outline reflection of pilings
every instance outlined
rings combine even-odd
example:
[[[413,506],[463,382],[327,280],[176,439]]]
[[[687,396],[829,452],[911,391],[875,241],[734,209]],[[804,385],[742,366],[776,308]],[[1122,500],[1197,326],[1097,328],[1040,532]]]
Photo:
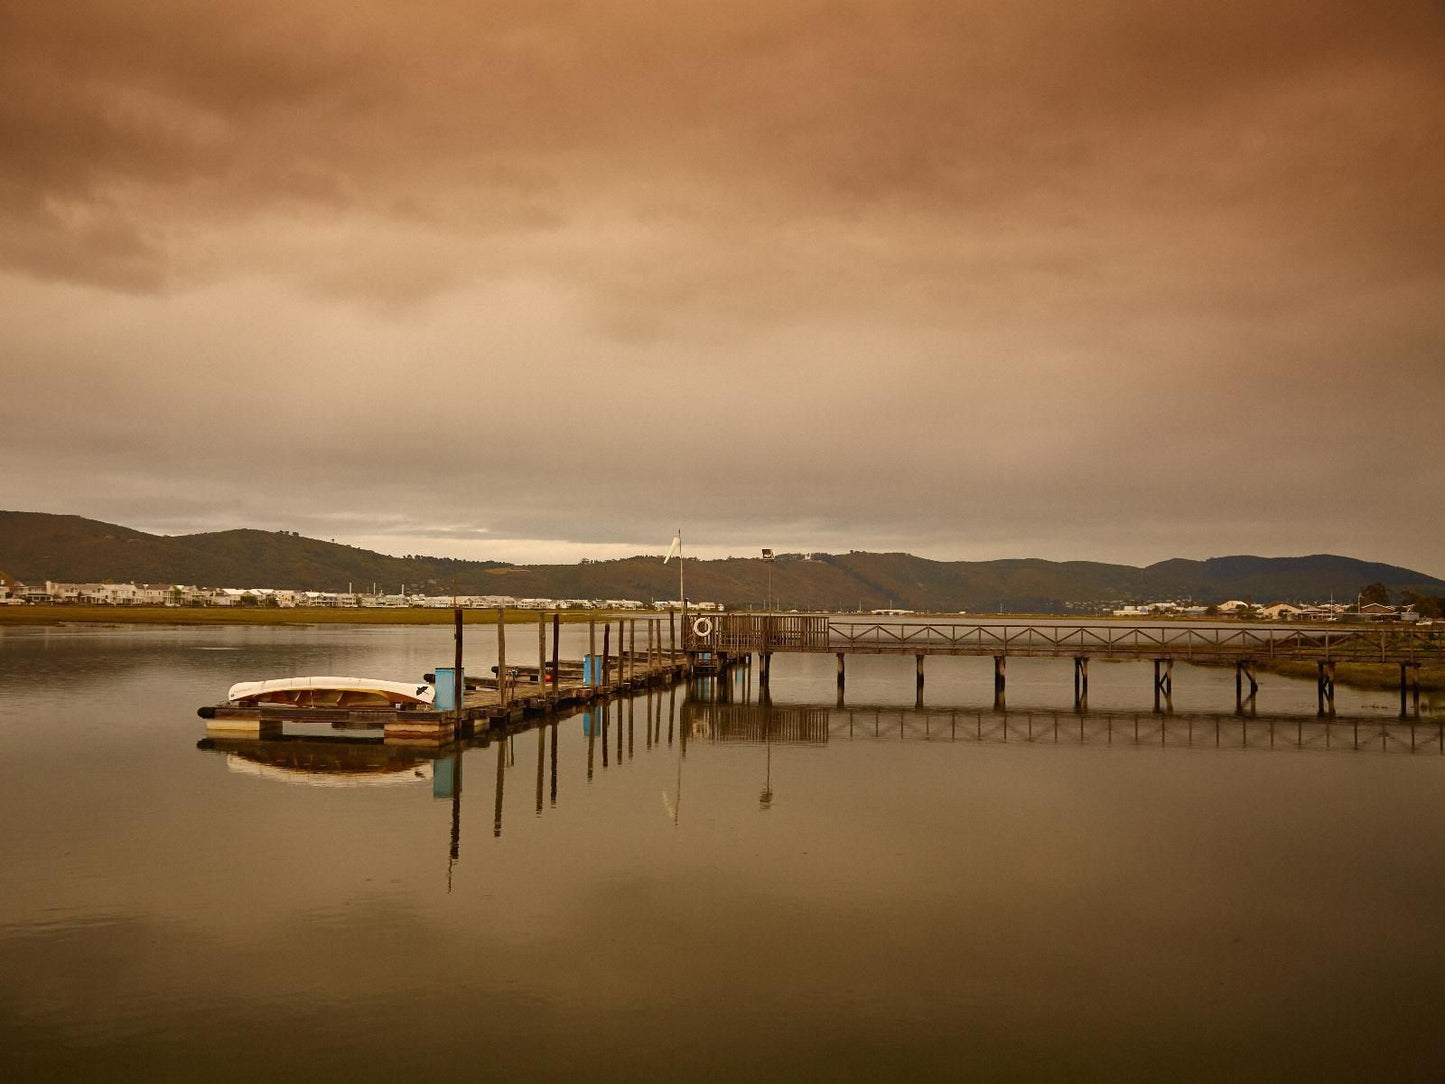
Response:
[[[458,752],[452,758],[452,783],[453,787],[452,802],[452,818],[449,857],[453,863],[459,860],[461,797],[462,791],[462,753]]]
[[[676,711],[676,685],[674,684],[670,687],[669,694],[668,721],[668,746],[671,747],[674,739],[674,722]]]
[[[555,808],[557,799],[558,761],[558,722],[553,721],[551,725],[550,758],[550,805]]]
[[[801,708],[689,702],[685,702],[682,707],[681,730],[694,738],[703,737],[712,742],[770,742],[788,744],[821,744],[827,741],[830,709],[818,707]]]
[[[502,830],[504,783],[507,750],[505,740],[496,743],[497,755],[494,820],[494,837],[500,837]]]
[[[1179,748],[1265,751],[1280,749],[1445,755],[1445,721],[1423,723],[1413,720],[1312,718],[1284,715],[1258,716],[1106,712],[1087,715],[1059,712],[912,711],[907,709],[855,709],[839,712],[821,708],[789,709],[776,710],[828,712],[830,737],[855,739],[860,736],[937,742],[962,741],[981,744],[1018,742],[1033,745],[1151,745],[1169,749]]]
[[[537,727],[538,742],[535,796],[535,811],[537,815],[541,814],[543,806],[544,768],[546,751],[545,747],[546,735],[545,728]]]

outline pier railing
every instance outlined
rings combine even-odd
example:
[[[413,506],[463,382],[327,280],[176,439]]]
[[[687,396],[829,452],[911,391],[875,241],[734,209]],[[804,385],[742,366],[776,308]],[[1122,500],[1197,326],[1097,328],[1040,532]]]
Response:
[[[789,652],[864,654],[1221,659],[1284,659],[1395,662],[1445,661],[1445,628],[1397,624],[1288,626],[1055,622],[966,622],[857,620],[820,615],[724,614],[691,620],[683,632],[686,651],[729,654]]]

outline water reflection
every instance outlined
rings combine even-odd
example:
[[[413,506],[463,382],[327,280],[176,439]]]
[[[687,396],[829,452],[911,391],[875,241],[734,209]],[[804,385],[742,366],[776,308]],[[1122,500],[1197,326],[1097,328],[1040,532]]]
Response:
[[[830,744],[872,741],[1119,749],[1145,747],[1206,752],[1314,752],[1445,756],[1445,722],[1362,717],[1108,711],[1011,711],[988,708],[940,708],[774,704],[762,685],[755,703],[746,674],[701,677],[688,684],[679,703],[677,687],[601,702],[568,716],[516,724],[441,748],[385,744],[376,731],[346,731],[328,735],[271,733],[255,739],[208,737],[197,748],[225,756],[229,770],[268,779],[319,786],[405,785],[432,781],[432,797],[452,802],[448,855],[448,883],[461,854],[465,754],[486,749],[494,752],[492,836],[503,836],[507,773],[516,766],[516,739],[535,731],[534,817],[559,806],[559,729],[571,722],[585,740],[587,785],[594,783],[597,746],[604,772],[631,766],[636,756],[635,721],[640,712],[646,729],[642,757],[673,757],[676,777],[662,795],[666,814],[675,826],[680,822],[684,767],[690,747],[761,746],[763,750],[759,811],[772,809],[776,796],[773,779],[773,747],[827,748]]]

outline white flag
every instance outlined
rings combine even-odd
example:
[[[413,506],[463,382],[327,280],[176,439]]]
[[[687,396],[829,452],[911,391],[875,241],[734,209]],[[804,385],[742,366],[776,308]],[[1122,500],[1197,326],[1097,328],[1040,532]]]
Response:
[[[680,533],[674,537],[663,564],[667,564],[674,555],[680,555],[682,542]]]

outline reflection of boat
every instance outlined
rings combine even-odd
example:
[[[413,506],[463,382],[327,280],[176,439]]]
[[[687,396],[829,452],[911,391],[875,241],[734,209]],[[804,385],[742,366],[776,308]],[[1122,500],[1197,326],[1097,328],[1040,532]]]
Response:
[[[227,753],[226,764],[228,771],[291,783],[322,787],[348,787],[405,785],[432,778],[432,766],[429,761],[414,765],[400,764],[362,768],[322,768],[288,764],[261,762],[243,753]]]
[[[252,739],[206,738],[198,744],[199,748],[225,754],[228,771],[284,782],[325,787],[340,787],[401,785],[431,779],[433,775],[433,759],[415,748],[388,746],[381,742],[349,738],[308,736],[304,737],[282,737],[259,742]]]
[[[237,683],[229,689],[228,700],[233,706],[275,705],[312,708],[369,707],[421,708],[431,706],[435,699],[435,686],[422,683],[408,683],[369,678],[323,676],[306,676]]]

